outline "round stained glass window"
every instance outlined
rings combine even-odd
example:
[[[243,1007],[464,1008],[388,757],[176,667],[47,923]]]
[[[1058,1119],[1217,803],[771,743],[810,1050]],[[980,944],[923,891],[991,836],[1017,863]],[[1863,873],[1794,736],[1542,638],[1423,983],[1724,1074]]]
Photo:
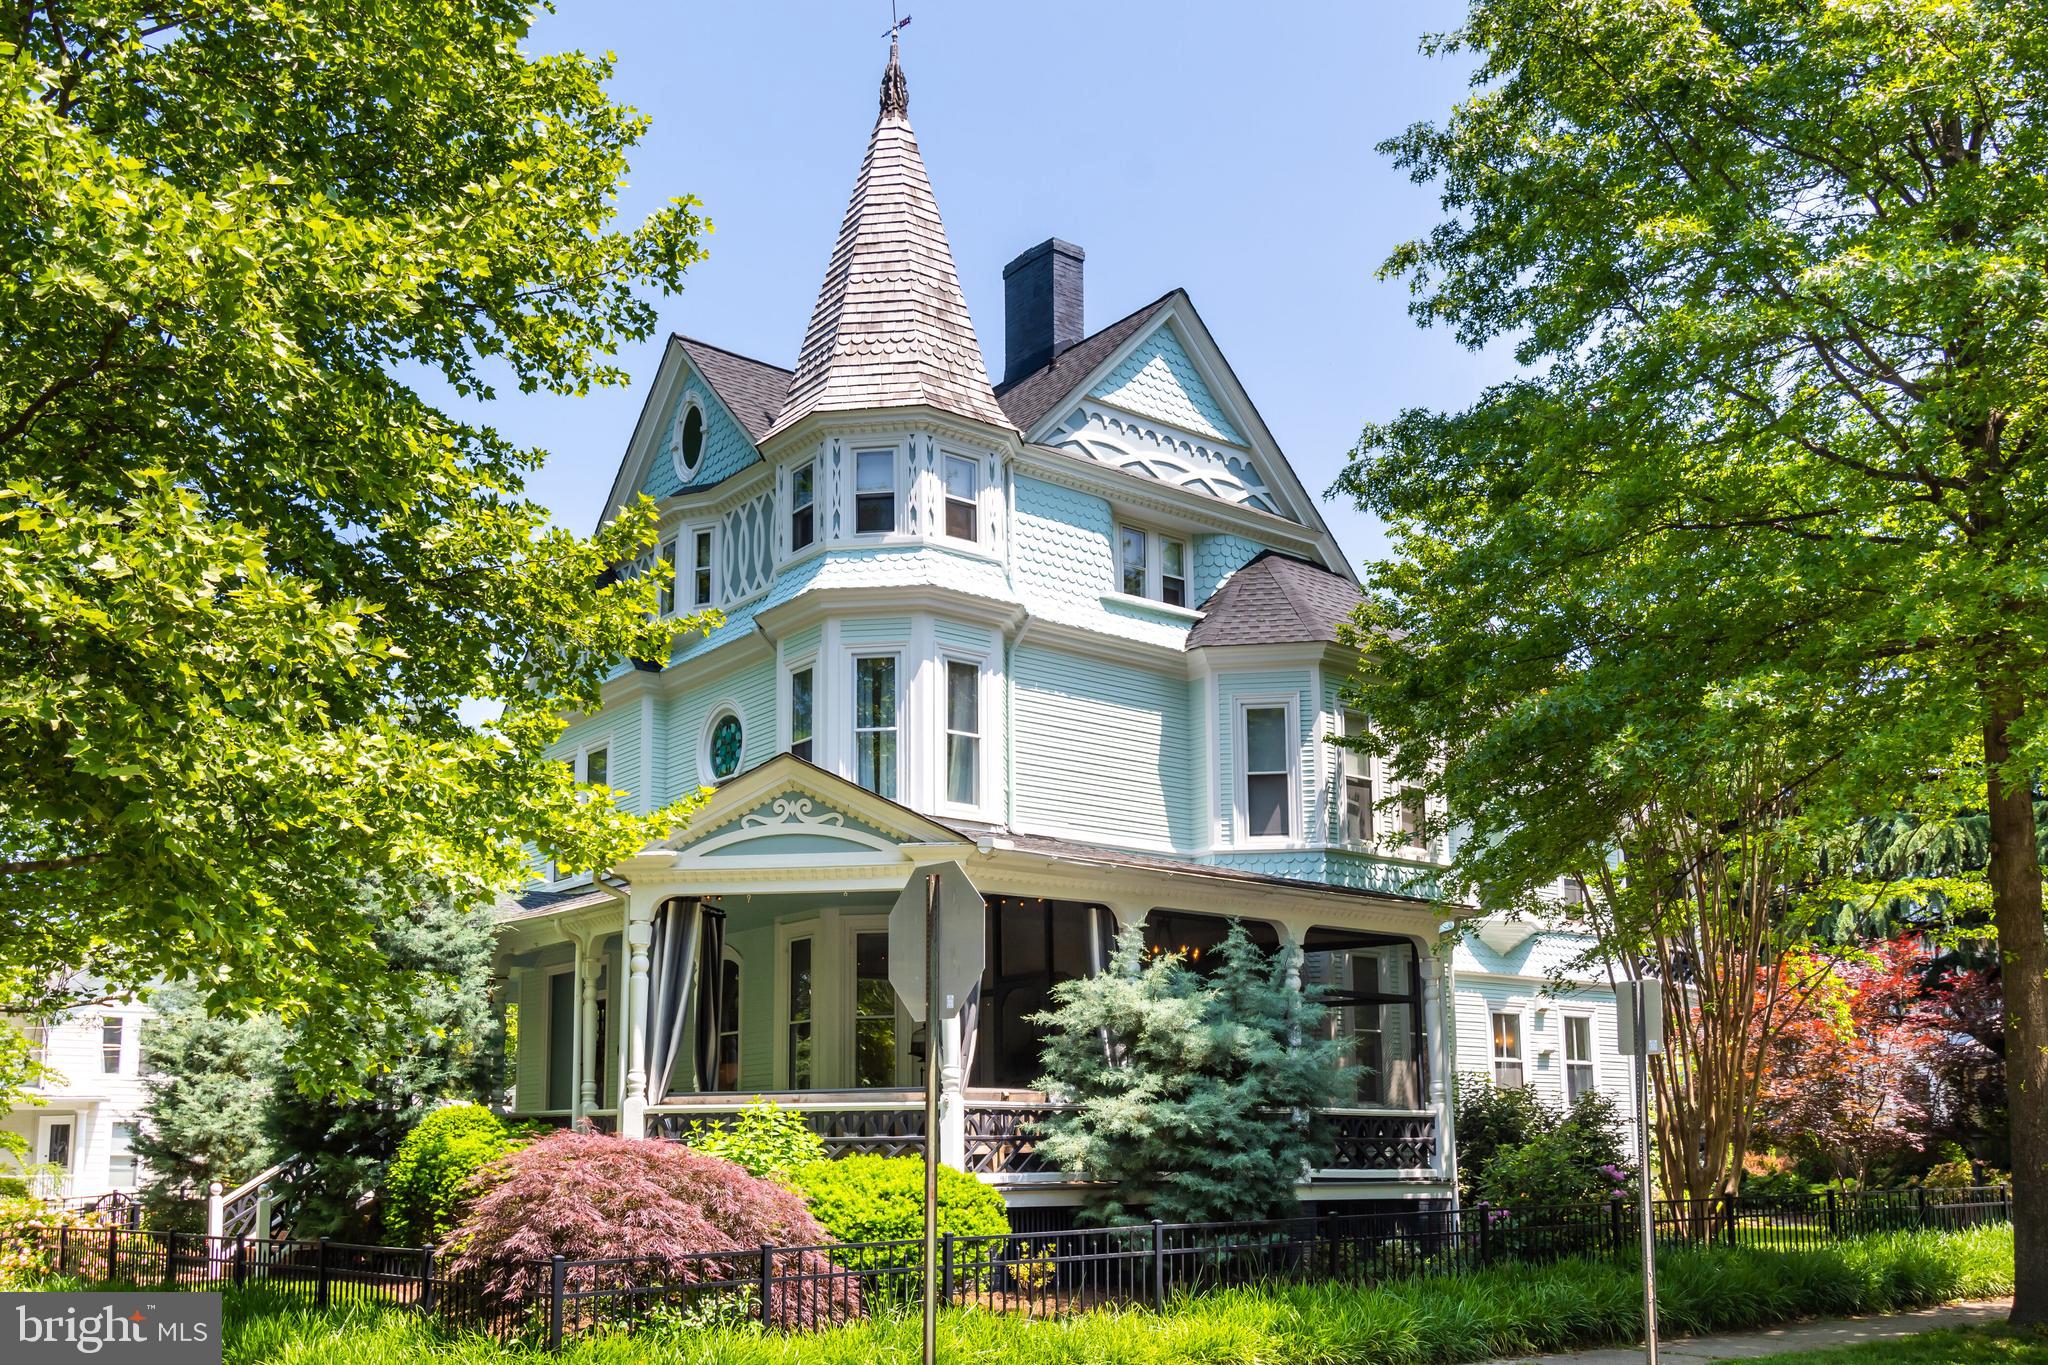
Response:
[[[711,774],[714,780],[723,781],[733,776],[739,768],[743,738],[742,724],[736,715],[725,713],[715,723],[710,734],[709,759]]]

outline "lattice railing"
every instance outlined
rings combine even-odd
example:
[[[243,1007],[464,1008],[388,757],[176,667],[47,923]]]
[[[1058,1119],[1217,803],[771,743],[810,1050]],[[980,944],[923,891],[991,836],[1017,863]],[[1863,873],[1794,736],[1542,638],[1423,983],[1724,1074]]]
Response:
[[[1434,1167],[1437,1148],[1437,1118],[1431,1113],[1392,1113],[1356,1110],[1336,1110],[1327,1115],[1333,1138],[1333,1154],[1327,1170],[1345,1171],[1419,1170]]]
[[[819,1135],[832,1158],[856,1154],[893,1156],[922,1154],[924,1146],[924,1116],[922,1105],[897,1102],[867,1104],[807,1101],[802,1095],[774,1098],[786,1107],[800,1111],[808,1126]],[[651,1135],[681,1141],[693,1120],[720,1127],[734,1123],[743,1104],[750,1099],[726,1105],[694,1103],[649,1112]]]
[[[1067,1106],[1023,1103],[977,1104],[970,1102],[965,1109],[966,1129],[965,1150],[966,1168],[969,1172],[1006,1175],[1054,1173],[1059,1169],[1042,1159],[1035,1151],[1040,1125]]]

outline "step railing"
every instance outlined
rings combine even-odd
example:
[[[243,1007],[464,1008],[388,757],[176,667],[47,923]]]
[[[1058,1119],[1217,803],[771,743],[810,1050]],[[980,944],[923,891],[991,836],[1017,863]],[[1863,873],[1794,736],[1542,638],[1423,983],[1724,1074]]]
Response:
[[[300,1157],[275,1164],[231,1190],[224,1190],[220,1182],[211,1183],[208,1200],[207,1235],[214,1237],[244,1237],[281,1240],[288,1235],[300,1198],[300,1187],[311,1174],[311,1164]]]

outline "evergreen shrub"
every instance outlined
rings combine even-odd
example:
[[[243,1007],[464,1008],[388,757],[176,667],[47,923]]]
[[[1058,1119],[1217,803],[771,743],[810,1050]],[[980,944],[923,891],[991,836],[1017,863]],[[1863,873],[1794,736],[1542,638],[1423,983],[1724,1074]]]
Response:
[[[478,1103],[460,1103],[429,1112],[406,1136],[383,1174],[382,1211],[385,1235],[392,1244],[415,1247],[443,1241],[458,1219],[461,1205],[479,1172],[510,1149],[514,1135],[497,1115]]]
[[[806,1165],[793,1173],[792,1182],[815,1218],[840,1242],[859,1243],[914,1241],[923,1237],[924,1168],[922,1158],[858,1155]],[[938,1233],[969,1239],[999,1237],[1010,1231],[1003,1199],[993,1188],[965,1173],[943,1165],[938,1170]],[[955,1249],[955,1277],[967,1285],[981,1284],[1001,1243],[971,1240]],[[832,1259],[848,1268],[918,1263],[919,1248],[901,1247],[884,1252],[864,1252],[850,1248],[831,1252]],[[880,1276],[872,1281],[877,1289],[895,1294],[917,1288],[915,1276]]]
[[[789,1182],[790,1173],[806,1165],[828,1159],[824,1142],[809,1126],[801,1112],[758,1097],[728,1123],[693,1119],[682,1141],[693,1150],[737,1163],[753,1175]]]

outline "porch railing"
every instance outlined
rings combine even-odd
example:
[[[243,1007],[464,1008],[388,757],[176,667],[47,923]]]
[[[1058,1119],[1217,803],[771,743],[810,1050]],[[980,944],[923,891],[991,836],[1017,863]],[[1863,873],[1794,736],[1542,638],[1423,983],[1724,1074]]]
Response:
[[[648,1106],[650,1136],[681,1140],[693,1121],[721,1127],[733,1123],[742,1108],[762,1098],[801,1112],[811,1130],[820,1136],[830,1157],[858,1154],[893,1156],[922,1154],[925,1137],[922,1093],[906,1090],[815,1091],[752,1094],[736,1092],[711,1095],[670,1095],[662,1104]]]
[[[1340,1179],[1357,1174],[1432,1171],[1436,1165],[1438,1117],[1433,1111],[1326,1110],[1334,1145],[1330,1162],[1315,1173],[1322,1179]],[[1045,1101],[980,1101],[970,1098],[966,1108],[966,1168],[970,1173],[1007,1176],[1060,1174],[1059,1169],[1039,1155],[1035,1145],[1043,1123],[1072,1107]]]

